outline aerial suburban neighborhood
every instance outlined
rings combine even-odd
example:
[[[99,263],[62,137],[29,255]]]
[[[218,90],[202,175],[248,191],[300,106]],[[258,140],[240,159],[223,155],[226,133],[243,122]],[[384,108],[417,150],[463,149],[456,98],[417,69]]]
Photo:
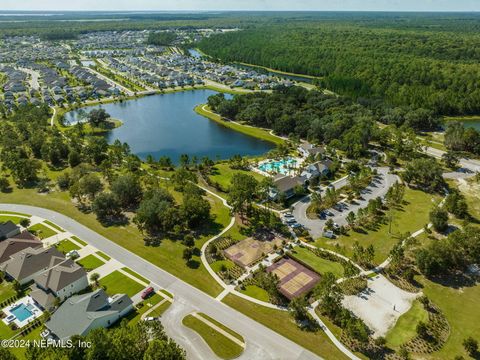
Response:
[[[116,5],[106,0],[111,10],[97,11],[96,5],[63,4],[54,0],[39,11],[29,0],[25,3],[0,5],[0,360],[241,359],[251,360],[362,359],[479,359],[480,349],[480,119],[479,17],[476,5],[466,11],[462,0],[452,8],[421,0],[410,7],[381,0],[368,13],[332,2],[334,13],[313,5],[290,4],[288,9],[267,0],[268,11],[247,1],[240,11],[214,11],[203,3],[197,11],[139,11],[148,0],[132,5],[132,11],[116,11]],[[226,0],[227,10],[239,1]]]

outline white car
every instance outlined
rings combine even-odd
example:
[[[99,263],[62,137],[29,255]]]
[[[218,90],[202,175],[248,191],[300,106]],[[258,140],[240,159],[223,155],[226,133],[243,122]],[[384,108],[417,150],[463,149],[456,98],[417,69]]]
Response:
[[[67,251],[66,258],[78,258],[79,256],[79,254],[77,250],[72,250],[68,252]]]
[[[145,320],[144,321],[148,322],[153,321],[155,321],[159,319],[155,317],[147,317],[143,319]]]
[[[40,335],[42,338],[46,338],[50,335],[50,331],[48,329],[44,330],[44,331],[40,333]]]

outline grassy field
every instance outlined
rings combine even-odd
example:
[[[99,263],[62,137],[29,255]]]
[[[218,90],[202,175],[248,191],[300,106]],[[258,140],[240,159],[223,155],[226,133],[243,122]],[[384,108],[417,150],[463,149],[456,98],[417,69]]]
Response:
[[[212,328],[207,324],[191,315],[187,315],[183,320],[182,323],[196,332],[201,336],[215,354],[222,359],[233,359],[239,356],[245,349],[225,336]]]
[[[480,310],[479,304],[480,294],[480,284],[470,285],[454,284],[453,282],[447,286],[427,280],[422,277],[417,277],[417,280],[424,285],[423,291],[442,311],[445,315],[450,325],[450,336],[441,350],[430,355],[428,359],[452,359],[461,354],[465,359],[471,359],[464,350],[462,343],[466,337],[471,336],[480,341]]]
[[[328,260],[315,255],[313,252],[305,248],[296,247],[292,250],[291,255],[292,257],[307,265],[320,274],[323,274],[329,272],[333,273],[337,278],[343,277],[344,273],[344,268],[340,263]]]
[[[147,284],[151,283],[150,282],[149,280],[143,277],[134,271],[127,267],[123,267],[122,270],[136,278],[141,281]]]
[[[99,281],[100,286],[105,287],[105,291],[110,295],[121,294],[126,294],[131,297],[141,291],[144,287],[142,285],[118,271],[115,271],[110,274],[106,276],[101,278]]]
[[[227,259],[225,260],[219,260],[212,263],[210,265],[213,271],[214,271],[217,273],[221,271],[223,265],[224,266],[226,267],[226,269],[230,269],[234,267],[234,263],[231,261]]]
[[[227,192],[230,186],[232,178],[236,174],[247,174],[252,176],[259,181],[265,178],[261,175],[252,171],[236,170],[230,168],[229,164],[225,163],[219,163],[214,166],[212,173],[209,177],[212,182],[219,184],[222,191]]]
[[[37,236],[41,239],[44,239],[53,236],[57,234],[57,232],[46,226],[41,223],[40,223],[30,227],[28,230],[35,232]]]
[[[204,105],[200,105],[195,107],[195,111],[199,114],[227,127],[234,130],[259,139],[270,142],[274,144],[281,144],[285,142],[285,140],[273,135],[267,130],[255,127],[248,126],[223,120],[220,115],[209,113],[210,109],[206,106],[203,108]]]
[[[104,262],[94,255],[92,254],[91,254],[77,261],[77,263],[84,267],[86,271],[90,271],[95,269],[105,264],[104,263]]]
[[[398,320],[394,327],[388,332],[386,336],[387,346],[393,349],[399,349],[400,346],[416,336],[416,328],[417,324],[421,321],[428,322],[428,313],[423,307],[423,305],[417,299],[412,305],[409,311],[401,316]]]
[[[9,298],[15,295],[16,293],[11,282],[8,282],[4,280],[0,283],[0,303]]]
[[[241,289],[239,291],[244,294],[252,297],[262,301],[269,302],[269,295],[267,291],[260,287],[255,285],[247,285],[246,287],[245,285],[245,290]]]
[[[59,243],[58,243],[54,246],[58,249],[57,250],[65,254],[72,250],[78,250],[81,248],[75,244],[71,241],[67,240],[64,240]]]
[[[345,254],[351,257],[353,244],[357,241],[365,247],[373,244],[375,251],[375,257],[374,261],[378,264],[387,258],[390,251],[397,241],[400,234],[408,232],[412,233],[420,229],[429,222],[429,213],[435,203],[440,201],[440,196],[428,194],[421,191],[407,188],[405,192],[404,203],[401,208],[392,211],[393,219],[391,225],[391,233],[389,224],[381,224],[376,231],[365,231],[364,233],[352,231],[346,236],[341,236],[334,240],[321,238],[316,241],[316,245],[318,246],[335,250],[335,245],[338,244],[345,247]]]
[[[314,332],[302,331],[287,312],[264,307],[253,303],[233,295],[229,294],[222,301],[226,304],[268,327],[314,353],[330,360],[343,359],[349,359],[337,349],[322,330],[318,330]]]
[[[234,331],[221,323],[209,316],[203,313],[198,313],[198,315],[199,315],[205,319],[213,323],[217,326],[231,335],[244,343],[245,343],[245,341],[243,337],[239,334]]]
[[[188,265],[182,258],[184,246],[179,242],[163,239],[158,247],[148,247],[144,245],[143,237],[139,230],[132,224],[121,226],[103,227],[96,219],[95,215],[82,213],[71,202],[67,193],[55,192],[48,195],[39,195],[35,189],[16,189],[10,194],[0,193],[0,202],[24,204],[46,208],[59,212],[77,221],[138,255],[205,292],[213,296],[217,295],[223,290],[210,276],[201,263],[199,255],[195,255]],[[230,221],[229,211],[220,200],[212,196],[208,196],[214,218],[210,223],[205,225],[201,236],[196,239],[196,247],[201,248],[202,244],[212,236],[220,232]]]

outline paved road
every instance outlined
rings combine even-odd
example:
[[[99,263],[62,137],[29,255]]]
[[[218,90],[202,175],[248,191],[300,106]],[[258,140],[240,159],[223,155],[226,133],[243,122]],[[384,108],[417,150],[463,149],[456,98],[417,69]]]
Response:
[[[66,230],[78,236],[103,252],[116,259],[136,272],[149,279],[154,283],[174,294],[175,301],[162,317],[166,332],[186,350],[189,359],[211,360],[216,358],[199,337],[189,329],[184,327],[181,323],[184,316],[195,311],[206,313],[242,335],[246,341],[246,350],[239,359],[254,360],[275,359],[296,360],[319,359],[319,357],[273,331],[231,308],[147,261],[64,215],[47,209],[23,205],[7,204],[0,204],[0,210],[23,212],[51,220]]]
[[[473,175],[477,172],[480,172],[480,160],[461,158],[459,162],[463,169],[465,169],[469,170],[471,175]],[[427,147],[423,149],[427,154],[437,158],[442,158],[442,155],[445,154],[445,151],[439,150],[431,147]]]
[[[357,204],[345,204],[349,206],[341,212],[334,209],[329,209],[334,215],[331,217],[334,222],[341,226],[347,224],[346,217],[350,211],[357,212],[359,209],[367,206],[369,200],[385,195],[390,187],[399,179],[396,175],[390,174],[388,172],[388,168],[382,167],[377,169],[379,174],[377,179],[373,181],[372,185],[367,188],[362,194],[363,200],[357,201]],[[298,223],[302,224],[309,232],[312,237],[315,238],[321,237],[323,233],[323,228],[327,219],[309,219],[307,216],[307,210],[311,201],[311,197],[307,196],[297,203],[294,207],[293,214]],[[339,189],[347,184],[347,179],[343,179],[334,184],[335,189]]]

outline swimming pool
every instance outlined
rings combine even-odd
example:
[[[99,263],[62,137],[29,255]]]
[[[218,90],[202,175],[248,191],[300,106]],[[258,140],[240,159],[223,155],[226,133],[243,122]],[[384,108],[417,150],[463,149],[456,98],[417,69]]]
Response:
[[[10,310],[11,313],[14,314],[17,319],[21,322],[22,322],[31,317],[35,314],[33,314],[34,307],[30,304],[26,305],[22,303]]]
[[[292,170],[298,168],[298,160],[293,158],[286,158],[279,160],[270,160],[260,164],[258,167],[261,171],[268,173],[274,173],[286,175],[290,174]]]

